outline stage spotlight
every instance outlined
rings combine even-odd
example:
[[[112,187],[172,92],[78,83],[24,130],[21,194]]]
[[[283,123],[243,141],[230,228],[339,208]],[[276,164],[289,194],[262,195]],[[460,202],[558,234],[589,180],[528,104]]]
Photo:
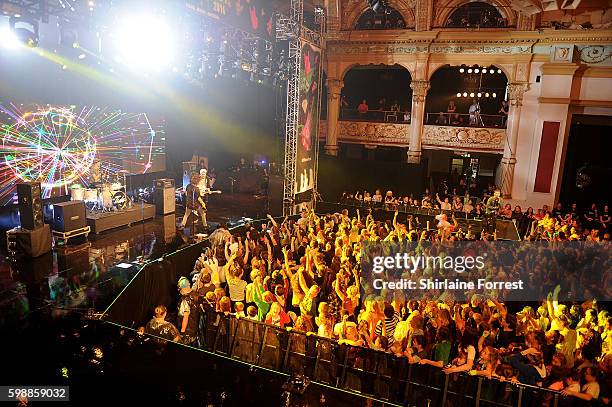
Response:
[[[155,71],[159,72],[172,63],[174,58],[174,40],[172,31],[167,23],[158,17],[150,15],[136,16],[123,18],[119,23],[117,28],[113,36],[119,59],[129,67],[136,70]]]
[[[467,73],[472,73],[472,68],[469,68],[467,71]]]
[[[464,68],[460,68],[459,71],[460,73],[464,73],[465,71],[465,69]]]
[[[0,44],[3,48],[10,49],[16,49],[20,47],[21,43],[18,38],[14,31],[7,27],[0,30]]]
[[[495,92],[493,94],[492,92],[492,97],[495,98],[497,97],[495,96],[497,96]]]
[[[487,98],[491,95],[487,92],[485,94],[486,99]]]
[[[483,71],[481,72],[486,74],[487,72],[488,71],[484,68],[481,70]]]
[[[475,95],[474,91],[473,93],[472,91],[470,94],[470,98],[471,96],[473,98]]]
[[[461,97],[461,93],[459,92],[455,95],[459,98]]]
[[[482,95],[482,93],[478,92],[480,93],[477,93],[478,98],[480,98]]]
[[[479,73],[479,69],[477,67],[474,71],[475,73]]]
[[[467,97],[468,96],[467,92],[464,92],[463,95],[463,97]]]
[[[501,68],[500,70],[499,68],[497,71],[498,74],[501,74],[502,72]]]

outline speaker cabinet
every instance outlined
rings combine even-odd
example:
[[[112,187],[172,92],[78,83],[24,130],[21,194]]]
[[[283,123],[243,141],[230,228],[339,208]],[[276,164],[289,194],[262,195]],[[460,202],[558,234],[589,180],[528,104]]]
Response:
[[[17,184],[17,191],[21,228],[29,230],[34,230],[43,226],[44,224],[43,208],[40,183],[21,183]]]
[[[58,203],[53,205],[53,230],[61,232],[67,232],[77,230],[86,227],[86,213],[84,201],[69,201],[67,202]]]
[[[40,227],[32,230],[27,230],[23,228],[19,229],[14,229],[7,231],[7,242],[9,251],[29,256],[35,258],[51,251],[52,247],[52,243],[51,230],[49,224],[44,224]]]
[[[155,194],[156,214],[161,215],[165,215],[170,214],[175,212],[175,188],[173,179],[158,179],[154,181],[155,189]]]

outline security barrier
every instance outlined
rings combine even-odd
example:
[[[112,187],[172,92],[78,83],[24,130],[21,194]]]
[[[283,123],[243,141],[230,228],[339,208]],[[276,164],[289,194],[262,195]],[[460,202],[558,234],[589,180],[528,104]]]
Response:
[[[407,358],[380,351],[341,344],[334,340],[266,324],[252,320],[214,312],[203,314],[198,339],[198,346],[208,351],[220,354],[258,366],[290,374],[307,376],[313,381],[355,393],[402,405],[455,406],[540,407],[544,406],[555,407],[565,405],[559,392],[529,385],[517,384],[476,376],[461,374],[446,375],[440,369],[426,365],[410,364]]]

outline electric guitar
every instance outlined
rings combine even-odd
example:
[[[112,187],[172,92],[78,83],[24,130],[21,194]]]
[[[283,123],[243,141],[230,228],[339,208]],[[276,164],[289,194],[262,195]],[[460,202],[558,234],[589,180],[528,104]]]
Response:
[[[222,191],[220,190],[203,190],[205,191],[201,191],[200,194],[201,196],[204,195],[218,194],[222,194]]]

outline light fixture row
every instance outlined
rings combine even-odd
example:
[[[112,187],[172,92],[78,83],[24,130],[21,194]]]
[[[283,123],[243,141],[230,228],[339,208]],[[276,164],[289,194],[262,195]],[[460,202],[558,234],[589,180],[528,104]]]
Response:
[[[480,73],[486,74],[487,73],[493,74],[497,72],[498,74],[502,74],[502,70],[498,68],[499,69],[495,69],[494,67],[485,68],[487,67],[469,67],[467,68],[462,66],[459,70],[460,73],[465,73],[467,72],[468,74],[475,73],[477,74]]]
[[[489,98],[490,97],[494,98],[498,97],[496,92],[488,93],[490,92],[476,92],[478,93],[473,92],[467,93],[469,92],[459,92],[455,95],[459,98],[464,97],[472,97],[470,98],[476,97],[480,98],[484,96],[485,98]]]

